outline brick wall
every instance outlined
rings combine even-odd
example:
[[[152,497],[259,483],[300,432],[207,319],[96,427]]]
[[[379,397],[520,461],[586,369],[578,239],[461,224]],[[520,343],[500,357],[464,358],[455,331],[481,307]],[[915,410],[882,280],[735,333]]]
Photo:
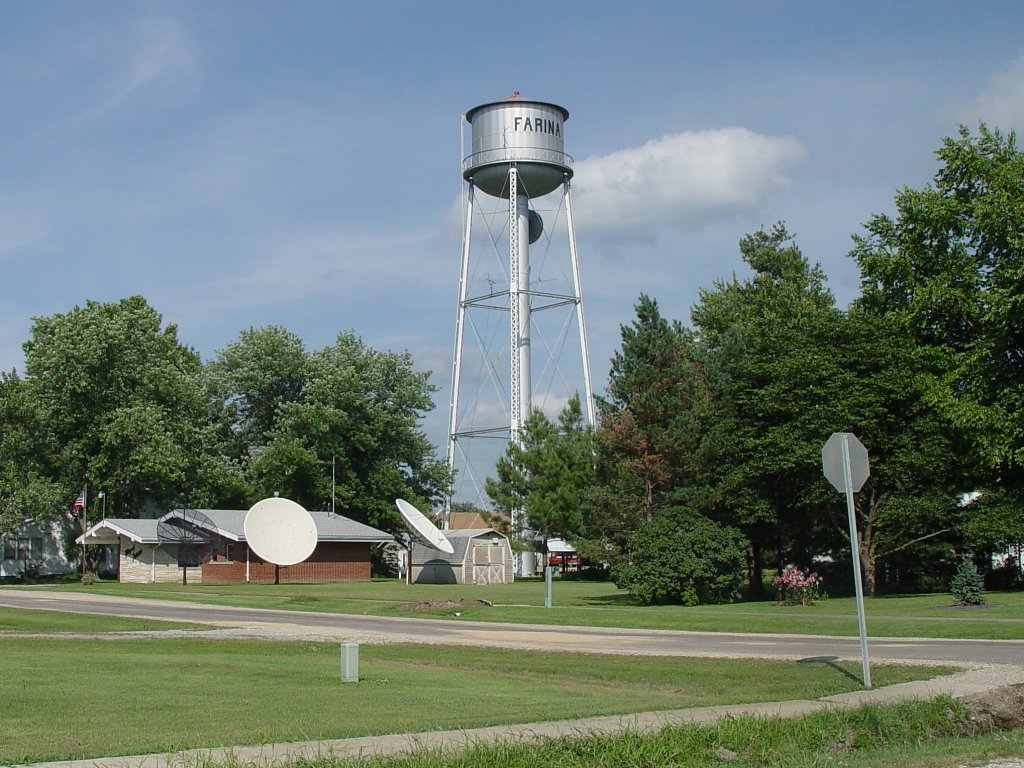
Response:
[[[370,544],[335,542],[323,542],[318,544],[310,558],[296,565],[279,567],[279,583],[326,583],[369,579],[371,574],[370,559]],[[225,561],[221,553],[226,551],[224,546],[218,547],[218,560],[202,565],[202,581],[207,584],[228,583],[244,583],[246,579],[246,554],[247,546],[243,543],[234,543],[233,561]],[[248,553],[249,582],[254,583],[275,583],[275,565],[262,560],[251,549]]]

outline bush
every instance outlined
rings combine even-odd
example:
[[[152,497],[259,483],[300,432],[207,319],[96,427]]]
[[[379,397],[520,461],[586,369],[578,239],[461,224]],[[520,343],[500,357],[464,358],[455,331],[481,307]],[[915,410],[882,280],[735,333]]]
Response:
[[[745,576],[745,555],[747,541],[738,530],[720,525],[701,515],[684,510],[669,509],[634,533],[629,543],[626,561],[613,566],[611,576],[617,586],[628,591],[644,604],[669,603],[687,605],[728,602],[738,599]]]
[[[821,588],[823,581],[817,573],[809,573],[802,571],[795,566],[791,565],[785,568],[782,573],[774,578],[772,583],[776,591],[779,604],[807,606],[812,605],[826,596]]]
[[[950,590],[957,605],[968,606],[983,606],[986,602],[983,579],[973,562],[968,556],[964,556],[950,582]]]

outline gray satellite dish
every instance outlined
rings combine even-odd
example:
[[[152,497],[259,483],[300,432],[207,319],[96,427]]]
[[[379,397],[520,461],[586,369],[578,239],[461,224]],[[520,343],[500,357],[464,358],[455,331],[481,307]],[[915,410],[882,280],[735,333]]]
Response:
[[[543,233],[544,227],[542,218],[534,209],[528,209],[528,233],[529,245],[538,241]]]
[[[213,532],[216,528],[208,517],[193,509],[173,510],[157,522],[157,536],[159,544],[177,564],[182,570],[182,583],[187,585],[187,567],[195,568],[210,560],[213,552]]]
[[[452,545],[444,535],[430,520],[411,504],[403,499],[396,499],[396,504],[410,531],[419,541],[429,548],[449,554],[455,553]]]
[[[314,552],[318,537],[315,523],[309,513],[298,503],[285,498],[273,497],[258,501],[247,513],[244,519],[243,528],[247,544],[260,558],[277,566],[295,565],[306,560]]]

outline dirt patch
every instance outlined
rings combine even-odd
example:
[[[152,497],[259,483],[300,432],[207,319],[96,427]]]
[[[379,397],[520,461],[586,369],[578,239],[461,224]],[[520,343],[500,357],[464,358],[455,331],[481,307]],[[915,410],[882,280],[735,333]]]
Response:
[[[485,600],[447,600],[435,599],[402,605],[400,609],[408,611],[423,611],[452,610],[475,606],[492,606],[492,602]]]
[[[964,725],[966,732],[971,735],[1000,731],[1016,730],[1024,728],[1024,684],[1015,684],[968,696],[962,699],[970,713],[970,718]]]

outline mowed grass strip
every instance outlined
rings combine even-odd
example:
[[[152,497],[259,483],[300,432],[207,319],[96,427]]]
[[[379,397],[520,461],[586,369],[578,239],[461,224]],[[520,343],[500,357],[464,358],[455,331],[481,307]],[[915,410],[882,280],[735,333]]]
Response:
[[[209,629],[208,626],[188,623],[172,622],[124,617],[68,613],[46,610],[17,609],[0,606],[0,632],[52,633],[94,633],[181,630],[196,630]]]
[[[553,588],[553,609],[543,609],[545,588],[543,582],[520,580],[510,585],[408,585],[394,579],[337,584],[307,585],[261,585],[99,584],[87,588],[90,592],[156,599],[171,599],[253,607],[338,613],[452,618],[457,611],[462,620],[513,622],[568,626],[590,626],[701,631],[857,636],[856,601],[852,598],[829,598],[811,606],[781,606],[772,601],[749,602],[718,606],[638,606],[628,594],[607,582],[556,581]],[[873,597],[865,600],[869,636],[1024,640],[1024,590],[988,593],[988,608],[956,608],[948,594]],[[469,601],[487,600],[492,606],[464,606],[431,612],[410,610],[408,606],[432,600]]]
[[[0,720],[0,764],[172,751],[180,749],[293,741],[471,727],[717,704],[819,697],[860,688],[857,664],[598,656],[438,646],[394,645],[360,646],[360,683],[341,683],[338,644],[203,640],[199,638],[91,640],[0,637],[0,676],[4,690],[3,716]],[[872,671],[876,686],[935,676],[947,670],[880,665]]]

